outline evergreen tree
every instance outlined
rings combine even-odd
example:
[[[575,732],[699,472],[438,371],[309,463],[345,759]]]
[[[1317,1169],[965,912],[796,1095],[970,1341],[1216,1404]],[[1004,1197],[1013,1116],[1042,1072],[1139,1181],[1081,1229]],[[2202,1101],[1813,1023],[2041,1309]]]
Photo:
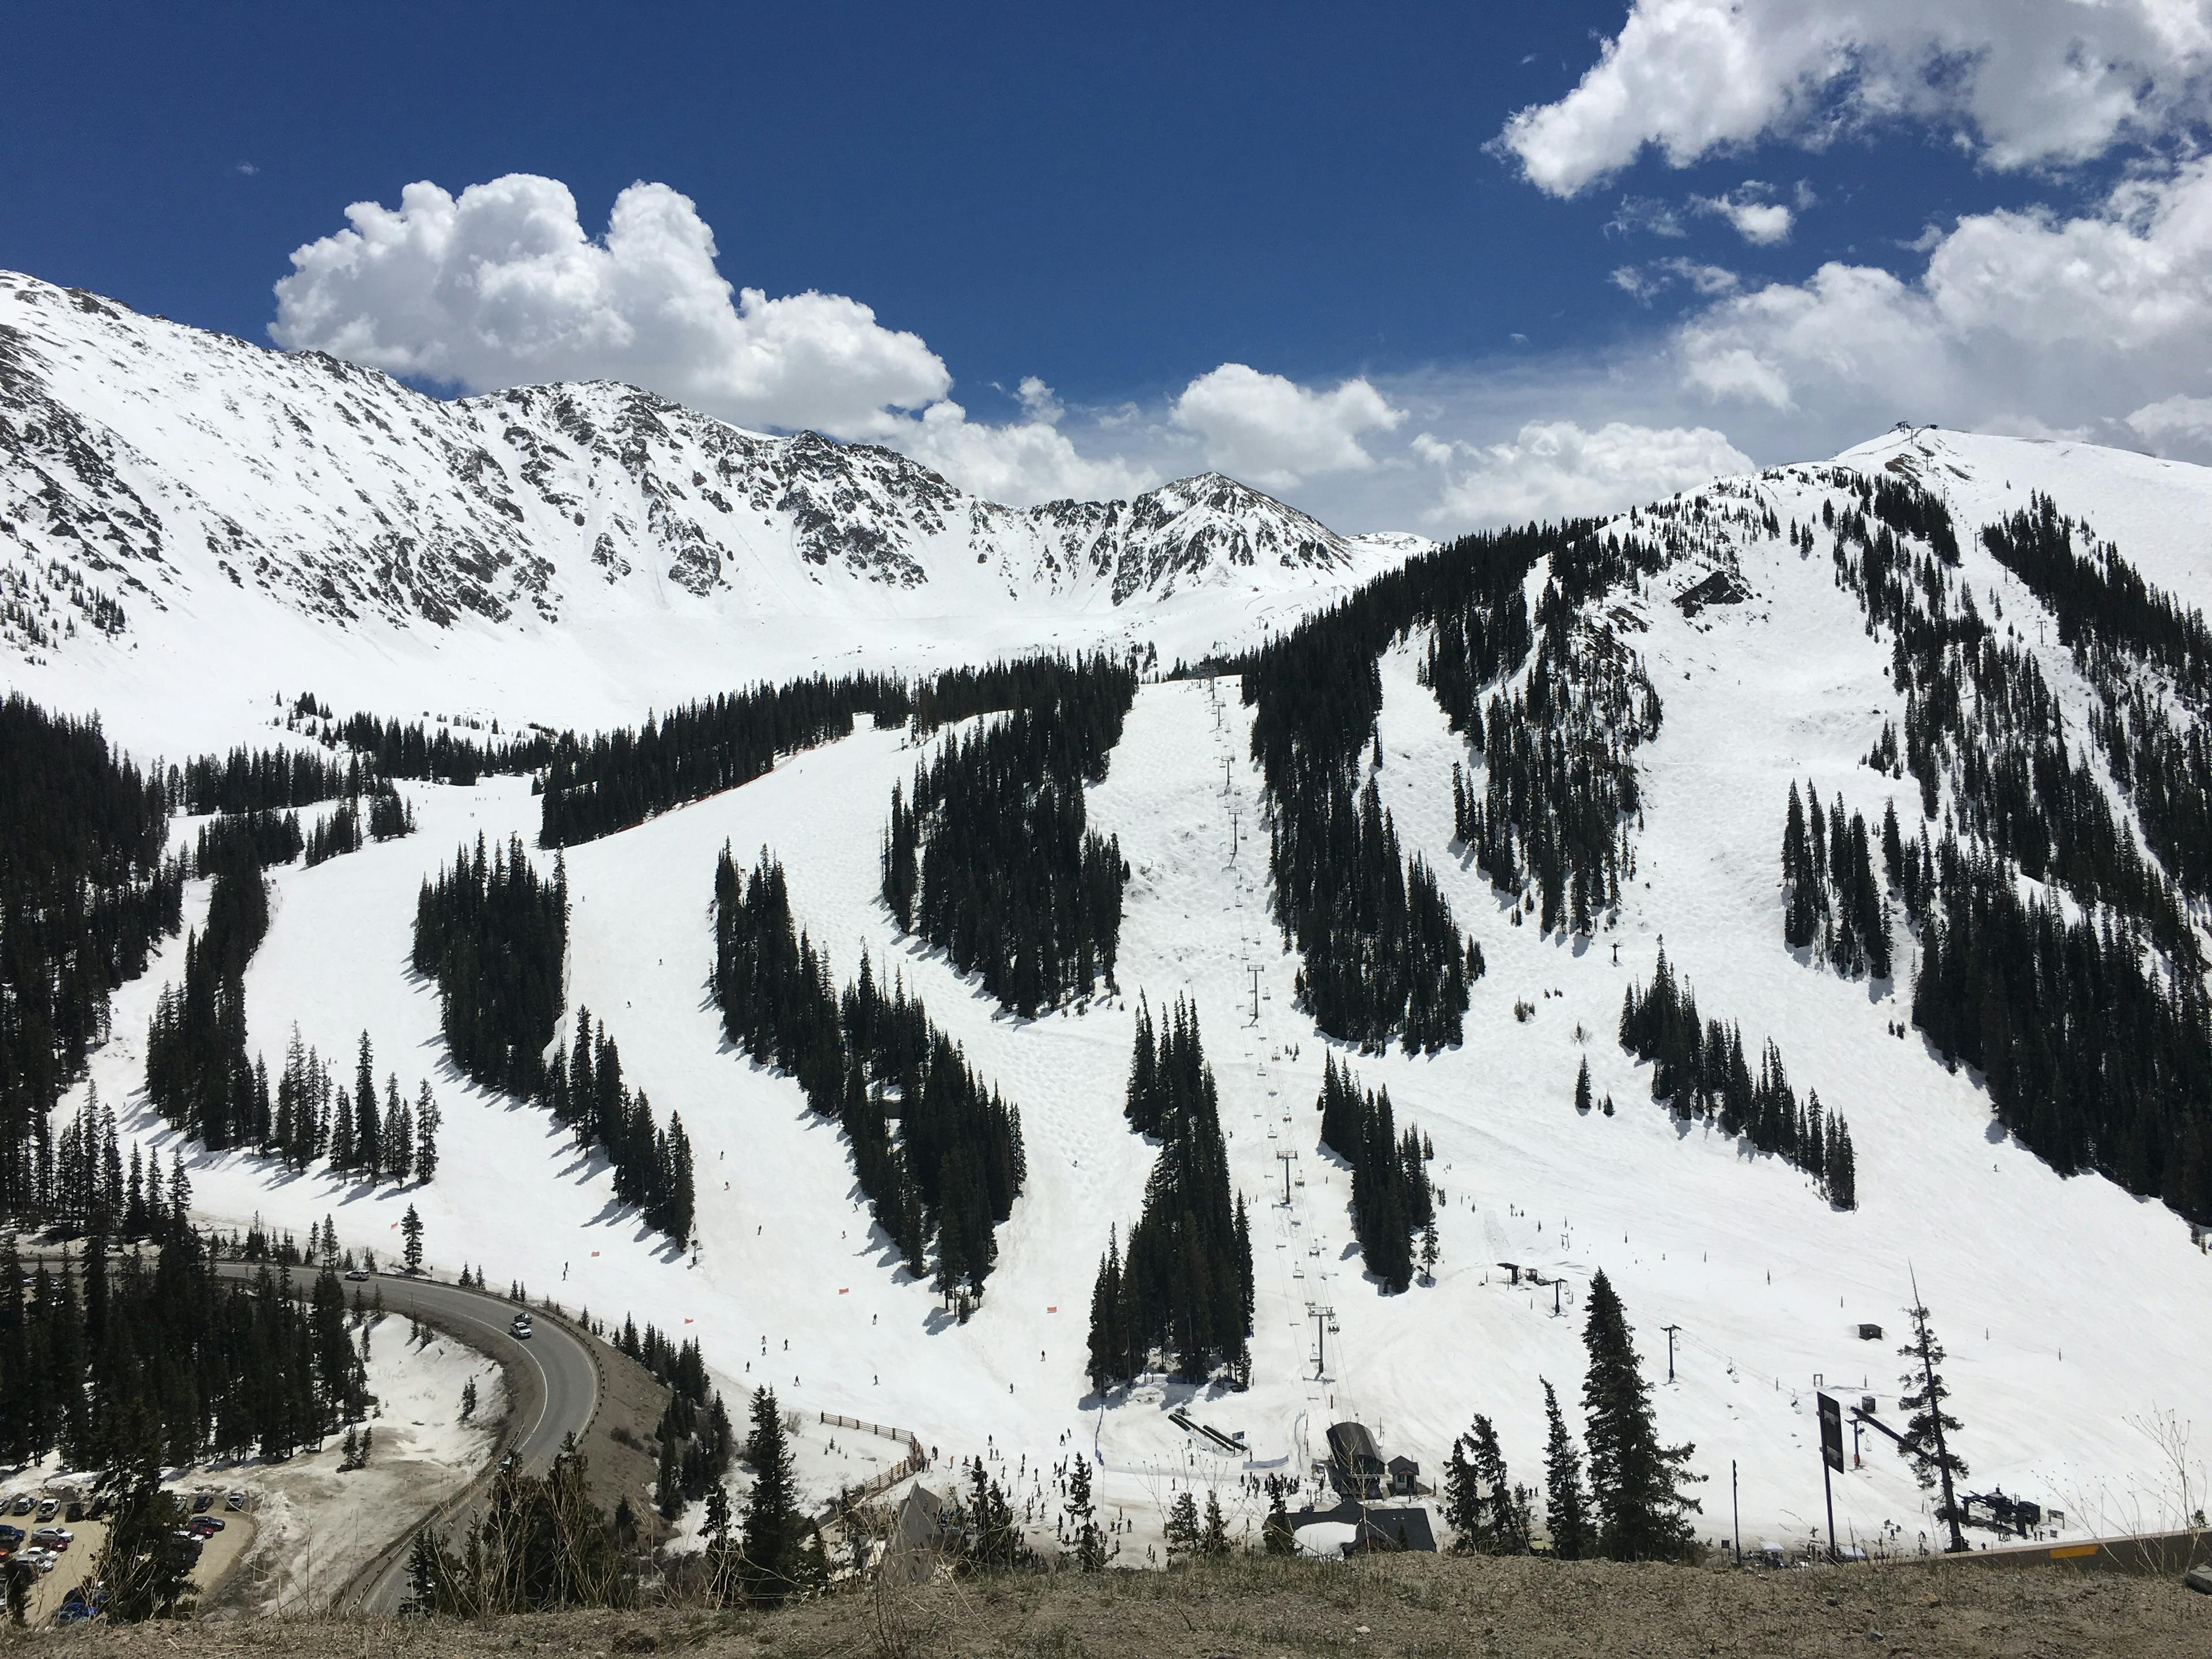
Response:
[[[1554,1557],[1564,1559],[1577,1559],[1589,1553],[1594,1543],[1589,1497],[1584,1484],[1581,1451],[1567,1431],[1553,1385],[1544,1381],[1548,1431],[1546,1460],[1547,1524]]]
[[[489,847],[480,836],[472,852],[464,846],[451,868],[424,882],[417,902],[412,958],[415,968],[439,983],[444,1035],[458,1066],[479,1083],[528,1098],[540,1096],[547,1084],[542,1059],[560,1013],[568,906],[565,866],[557,863],[550,881],[538,875],[517,837],[503,847]],[[374,1144],[362,1144],[364,1130],[374,1138],[374,1089],[365,1063],[354,1097],[356,1140],[362,1165],[374,1171]]]
[[[1171,1504],[1164,1526],[1164,1539],[1170,1565],[1186,1562],[1199,1552],[1201,1541],[1201,1525],[1194,1497],[1188,1490],[1178,1493]]]
[[[1963,1511],[1957,1500],[1955,1483],[1968,1475],[1967,1465],[1950,1448],[1948,1436],[1957,1433],[1962,1424],[1945,1409],[1952,1392],[1938,1368],[1946,1354],[1934,1331],[1929,1310],[1919,1299],[1915,1284],[1915,1302],[1907,1310],[1912,1334],[1899,1353],[1911,1362],[1899,1380],[1905,1391],[1899,1407],[1908,1416],[1905,1433],[1898,1443],[1900,1453],[1910,1463],[1923,1491],[1941,1490],[1936,1519],[1949,1531],[1948,1551],[1963,1553],[1967,1547],[1960,1528]]]
[[[750,1407],[750,1431],[746,1441],[745,1461],[754,1474],[754,1484],[745,1501],[741,1532],[741,1577],[747,1600],[757,1606],[775,1606],[786,1598],[801,1578],[804,1518],[798,1506],[794,1468],[774,1391],[763,1387],[756,1391]]]
[[[726,1488],[718,1482],[708,1487],[702,1532],[708,1577],[708,1604],[720,1608],[736,1590],[735,1552],[732,1547],[732,1512]]]
[[[1103,1536],[1097,1522],[1092,1497],[1092,1482],[1090,1467],[1079,1451],[1073,1457],[1067,1477],[1067,1497],[1063,1505],[1077,1568],[1086,1572],[1102,1571],[1107,1560]]]
[[[416,1143],[415,1159],[416,1174],[420,1183],[427,1185],[434,1178],[439,1162],[437,1136],[441,1125],[441,1113],[431,1094],[427,1080],[421,1085],[415,1113]]]
[[[1264,1553],[1270,1556],[1293,1556],[1297,1551],[1295,1534],[1291,1523],[1286,1504],[1287,1483],[1278,1476],[1271,1474],[1267,1477],[1264,1489],[1269,1504],[1262,1530]]]
[[[1210,1486],[1206,1506],[1202,1533],[1197,1552],[1208,1559],[1225,1559],[1231,1553],[1231,1545],[1218,1492]]]
[[[1456,1548],[1463,1553],[1490,1554],[1522,1554],[1528,1552],[1530,1530],[1527,1494],[1512,1485],[1491,1419],[1477,1413],[1469,1431],[1456,1441],[1447,1464],[1446,1516],[1457,1535]]]
[[[129,1623],[171,1615],[179,1601],[196,1588],[189,1580],[198,1552],[189,1545],[184,1526],[187,1517],[182,1500],[161,1487],[158,1455],[148,1449],[118,1465],[103,1482],[112,1501],[106,1537],[92,1576],[105,1591],[100,1610],[110,1622]]]
[[[410,1275],[419,1274],[422,1270],[423,1225],[416,1207],[410,1203],[400,1222],[404,1245],[403,1258],[405,1272]]]
[[[1614,1560],[1677,1559],[1692,1542],[1686,1515],[1702,1507],[1682,1490],[1686,1483],[1698,1479],[1686,1469],[1693,1445],[1662,1446],[1650,1397],[1624,1311],[1603,1270],[1597,1271],[1589,1287],[1584,1340],[1589,1362],[1583,1391],[1590,1480],[1600,1551]]]
[[[1580,1064],[1574,1091],[1574,1107],[1578,1114],[1587,1115],[1592,1107],[1592,1086],[1587,1059],[1583,1058]]]

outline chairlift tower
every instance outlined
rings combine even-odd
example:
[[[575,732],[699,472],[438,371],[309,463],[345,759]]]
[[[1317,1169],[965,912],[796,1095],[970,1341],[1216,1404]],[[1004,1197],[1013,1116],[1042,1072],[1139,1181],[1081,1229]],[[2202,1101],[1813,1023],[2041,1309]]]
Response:
[[[1325,1340],[1327,1333],[1340,1331],[1333,1306],[1309,1302],[1308,1306],[1309,1316],[1316,1324],[1316,1380],[1323,1380],[1326,1376]]]
[[[1276,1155],[1282,1163],[1285,1178],[1285,1195],[1282,1205],[1287,1209],[1291,1206],[1292,1200],[1291,1188],[1292,1164],[1298,1156],[1295,1150],[1279,1150]]]

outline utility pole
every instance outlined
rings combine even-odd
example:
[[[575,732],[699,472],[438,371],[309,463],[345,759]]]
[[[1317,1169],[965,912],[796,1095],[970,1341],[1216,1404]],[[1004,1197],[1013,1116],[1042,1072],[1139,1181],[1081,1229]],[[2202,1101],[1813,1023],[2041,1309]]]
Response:
[[[1682,1328],[1678,1325],[1672,1324],[1663,1328],[1668,1338],[1668,1380],[1671,1384],[1675,1380],[1674,1364],[1674,1346],[1676,1334]]]
[[[1742,1558],[1741,1546],[1740,1502],[1736,1459],[1731,1458],[1731,1469],[1732,1534],[1737,1567],[1741,1568]]]
[[[1276,1155],[1282,1163],[1285,1179],[1285,1191],[1284,1206],[1286,1209],[1291,1206],[1291,1164],[1299,1156],[1295,1150],[1279,1150]]]

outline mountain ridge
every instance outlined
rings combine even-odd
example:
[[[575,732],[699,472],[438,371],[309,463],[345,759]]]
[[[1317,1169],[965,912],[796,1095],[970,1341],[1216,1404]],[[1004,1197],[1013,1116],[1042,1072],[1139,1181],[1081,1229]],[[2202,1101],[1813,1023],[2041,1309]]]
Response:
[[[288,354],[135,313],[103,297],[0,271],[0,638],[25,686],[64,708],[136,705],[137,743],[168,748],[227,741],[250,702],[304,686],[348,706],[606,725],[710,690],[829,669],[857,656],[916,669],[1039,648],[1146,650],[1174,660],[1256,638],[1431,544],[1413,536],[1347,537],[1234,479],[1200,473],[1127,500],[1009,507],[966,492],[920,463],[883,447],[750,432],[610,380],[521,387],[445,401],[323,352]]]
[[[442,401],[320,351],[289,355],[137,314],[100,297],[0,272],[0,508],[12,536],[34,553],[67,542],[138,575],[145,591],[190,578],[194,532],[225,577],[286,593],[295,605],[345,624],[369,614],[447,627],[464,611],[501,623],[531,611],[551,623],[600,585],[658,578],[692,595],[761,608],[789,572],[763,568],[768,549],[795,555],[800,576],[864,610],[884,593],[930,587],[964,603],[979,598],[973,564],[1010,598],[1157,599],[1231,573],[1264,576],[1345,567],[1353,544],[1300,512],[1215,472],[1180,479],[1130,500],[1012,507],[968,493],[914,459],[879,446],[838,444],[809,430],[782,436],[750,432],[619,381],[557,382]]]

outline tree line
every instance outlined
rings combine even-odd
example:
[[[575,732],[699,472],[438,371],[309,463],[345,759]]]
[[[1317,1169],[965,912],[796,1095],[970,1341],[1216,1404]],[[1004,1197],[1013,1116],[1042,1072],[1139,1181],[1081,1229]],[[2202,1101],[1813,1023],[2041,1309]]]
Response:
[[[418,895],[412,954],[415,967],[439,984],[443,1034],[458,1066],[477,1083],[543,1105],[574,1133],[580,1147],[602,1149],[612,1165],[617,1200],[639,1206],[648,1224],[684,1245],[696,1219],[695,1159],[678,1115],[659,1127],[646,1096],[624,1081],[618,1050],[603,1024],[595,1031],[588,1009],[579,1009],[567,1055],[545,1061],[563,1010],[568,908],[565,860],[558,857],[550,878],[539,874],[518,836],[499,848],[479,836],[473,849],[460,848],[452,867],[424,881]]]
[[[1366,1267],[1393,1293],[1410,1287],[1417,1263],[1425,1275],[1437,1261],[1436,1200],[1425,1168],[1433,1151],[1412,1126],[1398,1132],[1388,1091],[1363,1090],[1349,1067],[1339,1068],[1333,1054],[1327,1058],[1318,1105],[1321,1117],[1320,1145],[1350,1165],[1354,1231]]]
[[[1088,1340],[1088,1372],[1101,1395],[1114,1382],[1129,1382],[1158,1361],[1199,1380],[1224,1370],[1237,1387],[1249,1381],[1254,1282],[1249,1227],[1243,1196],[1232,1193],[1213,1073],[1205,1060],[1196,1006],[1179,999],[1164,1024],[1156,1028],[1148,1005],[1140,1005],[1124,1113],[1133,1131],[1158,1139],[1160,1152],[1147,1182],[1141,1213],[1128,1230],[1126,1252],[1112,1237],[1094,1284]]]
[[[147,1098],[164,1117],[213,1151],[255,1139],[267,1100],[265,1067],[258,1075],[247,1048],[243,973],[265,934],[269,919],[267,886],[254,841],[240,836],[220,842],[204,925],[187,934],[181,981],[165,985],[150,1022],[144,1056]]]
[[[963,1315],[997,1261],[996,1227],[1008,1218],[1027,1176],[1018,1111],[974,1073],[958,1045],[933,1024],[899,977],[886,994],[864,951],[856,979],[838,993],[829,960],[794,924],[783,866],[764,849],[750,876],[742,874],[726,845],[717,862],[714,880],[715,951],[713,991],[729,1039],[756,1059],[796,1078],[812,1111],[841,1125],[872,1217],[917,1279],[927,1273],[933,1243],[937,1289]]]
[[[1846,824],[1841,795],[1826,816],[1809,782],[1802,799],[1794,781],[1789,797],[1782,847],[1782,872],[1785,890],[1783,937],[1790,948],[1811,950],[1847,978],[1863,972],[1875,980],[1892,977],[1891,917],[1887,900],[1875,876],[1871,840],[1863,815],[1854,812]],[[1893,803],[1887,806],[1883,833],[1885,849],[1899,845],[1899,831]]]
[[[1595,541],[1595,521],[1563,521],[1468,536],[1376,578],[1337,605],[1240,659],[1177,667],[1176,673],[1237,672],[1254,716],[1252,744],[1267,791],[1274,918],[1303,958],[1299,989],[1322,1031],[1378,1050],[1395,1040],[1410,1051],[1431,1051],[1462,1040],[1468,986],[1485,970],[1480,951],[1462,936],[1425,862],[1402,855],[1387,811],[1366,809],[1357,775],[1365,750],[1379,767],[1380,653],[1423,623],[1434,630],[1422,673],[1462,730],[1484,686],[1522,660],[1533,637],[1522,586],[1539,562]],[[1547,855],[1559,894],[1578,884],[1589,908],[1605,901],[1565,858]],[[1625,701],[1605,716],[1656,720],[1656,701]],[[1598,544],[1584,565],[1626,556],[1616,544]],[[1586,767],[1565,766],[1559,793],[1577,786]],[[1534,833],[1535,812],[1523,821],[1500,815],[1497,823]],[[1460,830],[1472,830],[1462,789]],[[1547,833],[1546,848],[1572,840]]]
[[[623,1079],[618,1048],[602,1024],[595,1032],[588,1007],[578,1007],[566,1064],[548,1066],[538,1097],[558,1121],[573,1131],[580,1147],[598,1146],[611,1161],[617,1201],[638,1206],[647,1224],[668,1235],[680,1247],[689,1243],[696,1220],[696,1170],[694,1156],[679,1115],[672,1113],[665,1129],[659,1126],[645,1091],[631,1089]]]
[[[675,1345],[648,1322],[641,1335],[628,1316],[613,1345],[648,1370],[671,1393],[655,1431],[658,1453],[656,1500],[663,1519],[677,1520],[686,1504],[705,1496],[726,1474],[736,1448],[734,1429],[720,1393],[710,1386],[700,1345],[695,1338]]]
[[[1998,1121],[2062,1173],[2094,1170],[2196,1218],[2212,1218],[2212,1016],[2202,983],[2203,946],[2182,896],[2202,857],[2190,830],[2192,753],[2204,742],[2189,700],[2202,694],[2202,619],[2147,584],[2087,530],[2042,499],[1983,532],[1984,545],[2050,606],[2100,701],[2088,745],[2069,745],[2063,709],[2015,626],[1986,616],[1940,550],[1920,553],[1856,509],[1823,509],[1839,581],[1859,597],[1871,623],[1892,629],[1892,680],[1907,698],[1901,743],[1887,730],[1869,760],[1916,779],[1924,823],[1912,841],[1883,832],[1885,866],[1920,945],[1911,1018],[1947,1060],[1980,1069]],[[2098,744],[2141,817],[2149,845],[2172,852],[2171,871],[2141,849],[2090,762]],[[2044,886],[2023,893],[2019,875]]]
[[[550,849],[573,845],[639,824],[660,811],[742,785],[766,774],[784,756],[850,734],[858,715],[867,713],[887,723],[905,720],[911,702],[903,680],[876,675],[854,675],[834,679],[821,675],[775,686],[764,684],[686,705],[629,728],[597,734],[588,743],[566,734],[551,746],[542,795],[539,846]]]
[[[544,1055],[562,1012],[568,913],[565,862],[558,860],[550,878],[540,875],[517,836],[489,847],[480,833],[472,851],[462,846],[452,866],[423,881],[418,896],[412,944],[412,965],[439,985],[443,1035],[458,1066],[478,1083],[526,1098],[539,1097],[547,1085]]]
[[[1709,1120],[1724,1135],[1745,1137],[1760,1152],[1774,1153],[1808,1175],[1838,1209],[1856,1208],[1856,1160],[1849,1127],[1840,1115],[1825,1112],[1816,1091],[1802,1104],[1790,1082],[1779,1050],[1770,1040],[1754,1076],[1747,1059],[1740,1027],[1700,1019],[1693,994],[1674,972],[1662,947],[1650,989],[1633,983],[1625,992],[1619,1035],[1623,1049],[1652,1064],[1651,1094],[1680,1117]],[[1587,1102],[1586,1082],[1577,1092]]]
[[[100,1468],[142,1459],[182,1464],[208,1455],[284,1459],[364,1419],[373,1402],[336,1267],[325,1265],[305,1299],[295,1294],[289,1269],[262,1267],[251,1280],[217,1277],[211,1246],[185,1224],[180,1207],[161,1219],[151,1257],[137,1248],[113,1255],[105,1237],[88,1237],[73,1273],[54,1273],[41,1261],[27,1275],[12,1239],[0,1234],[0,1366],[9,1383],[0,1394],[0,1462],[20,1465],[58,1452],[67,1468]]]
[[[2182,890],[2201,901],[2212,896],[2212,751],[2204,721],[2212,707],[2212,632],[2201,612],[2148,583],[2085,523],[2060,515],[2050,497],[2037,493],[2028,507],[1982,530],[1983,543],[2052,611],[2058,635],[2098,694],[2090,729],[2105,750],[2114,780],[2127,792],[2150,848]]]
[[[1261,647],[1243,663],[1243,699],[1254,708],[1252,743],[1266,788],[1273,916],[1285,939],[1302,955],[1297,989],[1320,1030],[1377,1052],[1395,1040],[1408,1052],[1431,1052],[1461,1042],[1469,983],[1483,971],[1480,953],[1464,938],[1425,860],[1403,854],[1392,819],[1371,784],[1360,787],[1359,759],[1372,738],[1379,764],[1380,649],[1367,609],[1352,602]]]
[[[917,764],[909,793],[895,787],[881,859],[883,896],[901,927],[939,945],[961,971],[976,973],[1004,1007],[1023,1017],[1091,993],[1101,979],[1112,988],[1127,872],[1116,840],[1087,830],[1085,787],[1103,781],[1137,686],[1133,669],[1100,655],[1070,664],[1040,664],[1012,691],[1022,699],[1006,718],[948,742],[939,755]],[[932,698],[930,712],[943,713],[949,699]]]
[[[111,992],[144,971],[157,942],[180,931],[186,864],[165,852],[171,796],[166,784],[111,750],[97,721],[57,716],[11,692],[0,706],[0,1217],[20,1215],[38,1200],[37,1170],[50,1134],[49,1117],[65,1090],[83,1075],[90,1050],[108,1036]]]
[[[1646,539],[1591,534],[1567,538],[1549,550],[1550,568],[1530,635],[1522,578],[1492,582],[1451,612],[1460,633],[1523,647],[1522,656],[1483,655],[1439,679],[1437,647],[1431,647],[1429,681],[1449,723],[1483,760],[1486,777],[1478,788],[1455,764],[1453,777],[1455,835],[1500,892],[1532,894],[1541,930],[1591,933],[1601,915],[1618,908],[1621,884],[1635,872],[1632,831],[1640,822],[1641,793],[1633,751],[1658,732],[1662,711],[1658,696],[1632,653],[1620,649],[1607,624],[1584,622],[1584,610],[1604,592],[1657,569],[1661,555]],[[1522,688],[1494,690],[1484,711],[1477,672],[1492,679],[1516,671],[1532,647],[1534,657]]]

